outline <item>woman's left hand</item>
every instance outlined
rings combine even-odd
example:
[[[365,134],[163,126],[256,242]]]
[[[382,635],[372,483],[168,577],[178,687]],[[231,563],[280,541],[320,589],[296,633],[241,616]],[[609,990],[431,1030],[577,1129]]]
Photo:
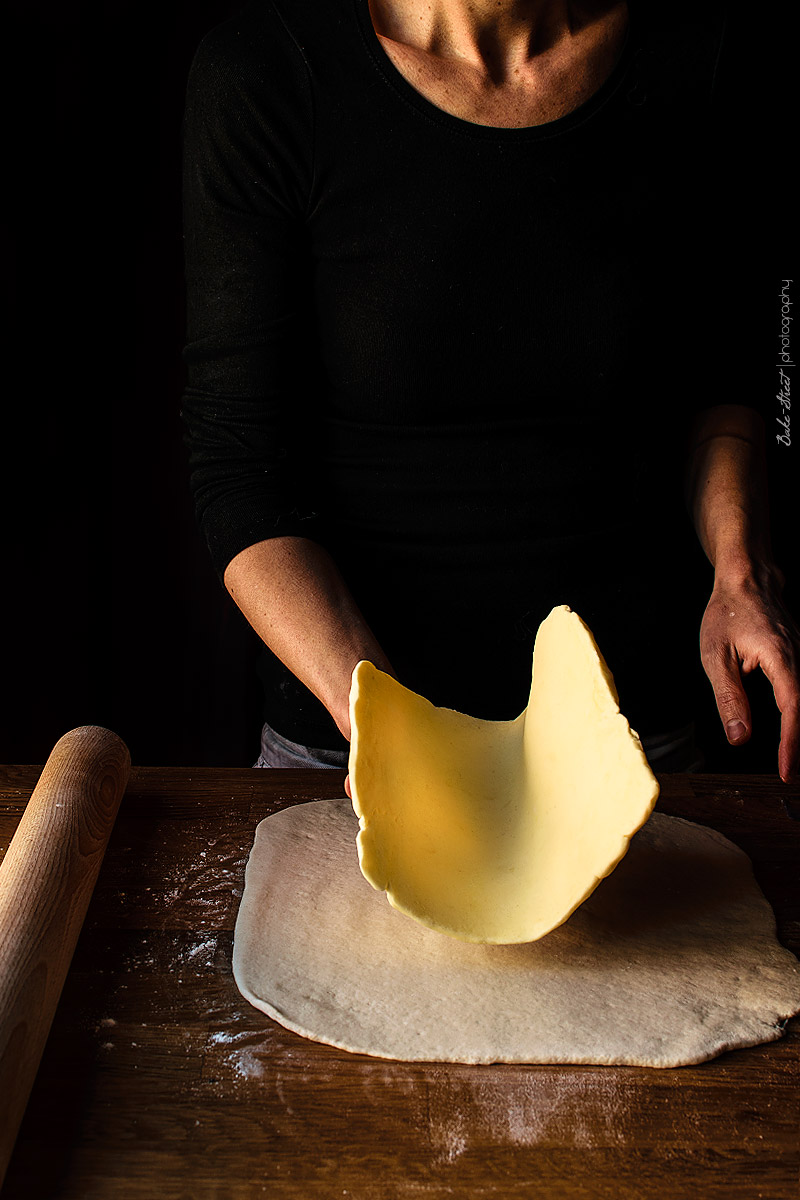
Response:
[[[752,717],[742,678],[759,667],[771,682],[781,717],[781,731],[779,753],[779,775],[787,783],[797,771],[800,746],[800,633],[781,600],[782,578],[777,570],[764,571],[762,580],[717,581],[702,620],[700,634],[701,661],[714,690],[717,706],[729,743],[739,745],[748,741],[752,731]]]

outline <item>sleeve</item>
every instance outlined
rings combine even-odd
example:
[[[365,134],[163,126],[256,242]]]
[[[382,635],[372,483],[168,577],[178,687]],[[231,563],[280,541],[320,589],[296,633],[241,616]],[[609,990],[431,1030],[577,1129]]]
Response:
[[[668,90],[673,153],[668,163],[679,184],[667,193],[674,202],[674,212],[662,205],[666,225],[671,226],[663,240],[662,261],[670,289],[667,316],[675,352],[668,369],[671,392],[680,399],[682,419],[717,405],[740,404],[763,412],[770,364],[769,323],[773,290],[769,278],[769,219],[764,207],[764,172],[757,140],[748,133],[760,103],[741,82],[748,74],[744,26],[728,0],[708,0],[687,16],[671,43],[680,52],[667,62],[686,64],[687,96],[692,108],[680,107]]]
[[[758,411],[764,421],[767,495],[770,518],[770,535],[775,558],[787,575],[787,595],[798,595],[796,540],[797,472],[792,453],[790,385],[794,359],[780,338],[792,328],[790,318],[794,248],[792,236],[796,222],[789,219],[791,189],[787,187],[788,115],[792,112],[795,42],[785,34],[776,5],[758,13],[764,54],[753,54],[751,14],[732,4],[715,83],[716,146],[720,220],[719,258],[725,260],[712,299],[722,314],[717,351],[723,400],[746,405]]]
[[[184,124],[184,232],[187,299],[186,382],[182,408],[189,452],[190,480],[198,520],[219,575],[239,551],[265,538],[292,534],[310,536],[316,518],[295,461],[293,425],[307,398],[302,370],[303,308],[308,299],[304,222],[313,180],[313,119],[309,81],[302,55],[268,6],[261,6],[257,27],[230,20],[207,36],[195,55],[188,82]]]
[[[751,29],[734,5],[725,4],[721,39],[715,65],[706,138],[703,146],[705,205],[705,222],[700,232],[695,298],[699,349],[707,368],[702,407],[731,403],[755,408],[766,420],[774,351],[771,345],[775,264],[771,251],[775,217],[770,215],[767,159],[764,152],[771,123],[762,99],[768,92],[754,85],[755,69],[749,67],[748,41]],[[746,132],[752,127],[760,132],[755,139]]]

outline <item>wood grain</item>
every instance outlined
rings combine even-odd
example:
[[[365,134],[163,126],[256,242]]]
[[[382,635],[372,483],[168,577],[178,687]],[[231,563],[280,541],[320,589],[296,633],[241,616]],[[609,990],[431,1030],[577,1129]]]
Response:
[[[129,752],[117,735],[100,727],[80,727],[63,736],[53,749],[0,867],[0,1184],[4,1176],[20,1122],[39,1063],[130,770]]]
[[[375,1060],[306,1041],[272,1022],[241,999],[230,973],[233,928],[255,826],[261,818],[289,804],[342,795],[343,772],[139,768],[134,770],[91,903],[7,1176],[2,1200],[339,1200],[697,1200],[797,1200],[800,1022],[792,1020],[782,1041],[730,1053],[696,1067],[673,1069],[415,1064]],[[762,887],[775,908],[780,939],[796,953],[800,950],[800,824],[787,817],[782,798],[799,795],[770,776],[663,776],[660,810],[713,826],[747,849]],[[0,849],[11,833],[37,775],[33,768],[0,769]]]

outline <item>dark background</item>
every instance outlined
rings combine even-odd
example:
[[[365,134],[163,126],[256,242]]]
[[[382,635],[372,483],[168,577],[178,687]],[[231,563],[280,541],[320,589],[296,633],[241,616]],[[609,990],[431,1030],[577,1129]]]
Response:
[[[195,47],[205,32],[240,7],[221,0],[146,0],[86,3],[66,0],[18,12],[18,36],[10,38],[6,55],[22,68],[17,96],[20,153],[3,155],[10,168],[8,191],[14,207],[11,244],[17,260],[19,323],[9,339],[6,360],[5,528],[4,633],[0,762],[43,762],[59,735],[78,724],[99,723],[116,730],[128,743],[134,763],[168,765],[248,765],[258,749],[259,701],[253,670],[255,639],[216,579],[194,524],[179,414],[182,384],[183,296],[180,186],[181,122],[185,81]],[[751,681],[756,733],[750,746],[734,751],[724,743],[709,687],[699,671],[691,682],[709,770],[775,771],[778,719],[766,680]],[[776,552],[796,596],[795,525],[797,450],[770,442],[768,448]],[[743,269],[750,270],[765,325],[774,328],[780,265],[757,263],[761,221],[776,218],[762,211],[745,234]],[[769,421],[775,371],[766,349],[762,398]],[[703,595],[686,597],[701,612]],[[670,664],[654,663],[654,678]]]

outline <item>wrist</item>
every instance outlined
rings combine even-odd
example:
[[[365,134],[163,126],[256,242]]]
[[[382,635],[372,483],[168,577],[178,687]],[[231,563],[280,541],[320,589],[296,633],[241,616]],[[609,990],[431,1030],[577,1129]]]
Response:
[[[773,592],[779,593],[782,589],[784,580],[782,572],[767,554],[751,554],[739,550],[718,555],[715,562],[714,591],[726,590]]]
[[[349,670],[347,664],[342,664],[342,669],[335,678],[331,677],[325,680],[318,680],[316,687],[312,689],[332,717],[341,734],[349,742],[351,738],[349,699],[352,671],[356,665],[354,661]]]
[[[353,671],[360,661],[368,660],[380,670],[392,675],[395,675],[385,656],[379,648],[373,644],[352,648],[349,654],[342,658],[337,672],[322,683],[317,693],[319,698],[325,706],[345,739],[349,742],[352,734],[350,718],[350,695]]]

